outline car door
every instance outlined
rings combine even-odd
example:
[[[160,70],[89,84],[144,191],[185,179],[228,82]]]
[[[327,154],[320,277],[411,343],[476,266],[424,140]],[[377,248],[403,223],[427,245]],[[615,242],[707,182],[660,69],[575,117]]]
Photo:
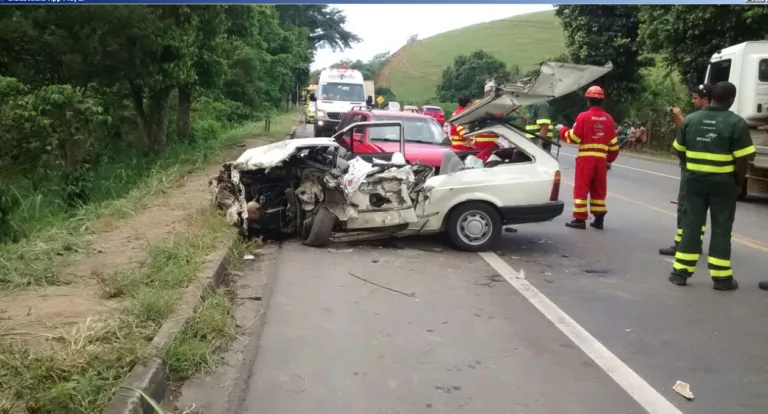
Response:
[[[352,111],[347,113],[343,118],[340,124],[339,123],[338,131],[341,131],[349,125],[354,123],[359,122],[360,114]],[[337,140],[342,147],[349,151],[351,147],[350,146],[351,136],[353,132],[350,130]]]

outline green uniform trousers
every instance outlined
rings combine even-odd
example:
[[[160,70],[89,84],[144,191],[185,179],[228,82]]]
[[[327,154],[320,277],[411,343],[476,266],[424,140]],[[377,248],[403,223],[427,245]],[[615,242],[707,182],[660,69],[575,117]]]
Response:
[[[685,170],[684,167],[681,171],[681,177],[678,196],[677,199],[677,231],[676,235],[674,239],[674,244],[676,248],[680,243],[683,231],[683,214],[685,202],[685,197],[684,199],[685,192],[686,182],[684,178],[685,174]],[[701,228],[701,240],[703,240],[705,235],[706,227],[704,224]]]
[[[682,236],[675,255],[675,261],[673,265],[673,273],[687,278],[693,274],[702,249],[702,241],[699,233],[706,221],[707,212],[709,209],[712,230],[707,261],[710,275],[714,280],[726,280],[734,278],[731,266],[731,236],[736,207],[737,186],[733,174],[714,174],[703,176],[686,173],[683,178],[685,185],[683,197],[684,202],[682,210]]]

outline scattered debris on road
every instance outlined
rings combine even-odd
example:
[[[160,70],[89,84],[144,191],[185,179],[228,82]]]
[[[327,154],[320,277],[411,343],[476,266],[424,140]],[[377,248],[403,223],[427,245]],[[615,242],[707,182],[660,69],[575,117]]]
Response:
[[[687,383],[678,380],[673,387],[674,388],[672,389],[685,398],[689,400],[693,400],[694,396],[690,389],[690,385]]]
[[[356,275],[350,271],[349,274],[350,275],[356,278],[365,282],[376,286],[390,291],[410,297],[416,296],[415,295],[415,293],[408,293],[404,292],[391,288],[378,284]]]

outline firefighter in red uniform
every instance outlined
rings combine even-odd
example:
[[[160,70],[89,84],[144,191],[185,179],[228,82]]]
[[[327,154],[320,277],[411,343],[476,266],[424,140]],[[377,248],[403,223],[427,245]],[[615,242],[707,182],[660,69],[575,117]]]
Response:
[[[465,129],[463,125],[456,126],[446,122],[445,125],[447,127],[451,142],[451,147],[453,151],[466,151],[474,149],[469,139],[464,137],[464,133]],[[459,114],[467,107],[468,107],[471,101],[471,96],[467,95],[464,95],[458,98],[458,108],[453,113],[451,117],[453,117]]]
[[[586,229],[586,221],[588,217],[588,206],[595,220],[589,226],[598,229],[603,229],[604,223],[604,217],[607,212],[606,204],[607,186],[607,164],[611,163],[617,158],[619,149],[613,117],[603,110],[604,90],[597,86],[591,86],[585,94],[589,108],[578,115],[572,129],[565,128],[560,126],[560,137],[567,143],[577,144],[579,148],[576,160],[576,170],[575,174],[573,220],[565,224],[569,228]]]

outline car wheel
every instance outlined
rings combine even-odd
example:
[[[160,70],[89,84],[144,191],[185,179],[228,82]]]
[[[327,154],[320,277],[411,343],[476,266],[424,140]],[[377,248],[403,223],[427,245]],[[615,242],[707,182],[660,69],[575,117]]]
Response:
[[[485,251],[491,248],[499,241],[502,231],[502,220],[496,209],[487,203],[474,201],[461,204],[452,211],[448,219],[447,232],[451,243],[457,250],[476,252]]]
[[[315,247],[326,247],[330,242],[332,232],[337,222],[337,218],[326,206],[321,205],[312,221],[312,224],[306,239],[303,242],[304,245]]]

